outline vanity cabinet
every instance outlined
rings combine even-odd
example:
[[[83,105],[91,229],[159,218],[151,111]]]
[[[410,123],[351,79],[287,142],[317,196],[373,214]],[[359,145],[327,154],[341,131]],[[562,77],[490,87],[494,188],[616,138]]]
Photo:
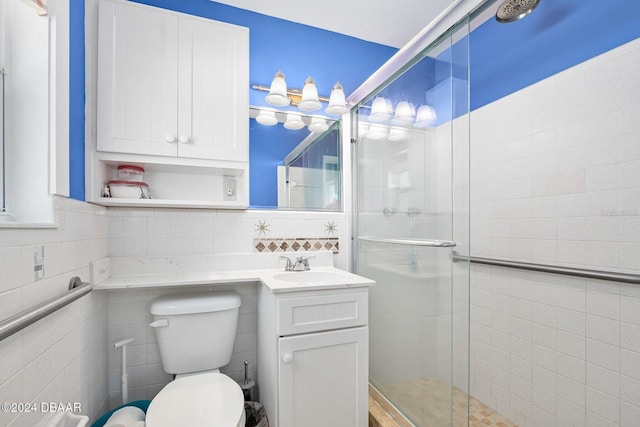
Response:
[[[88,200],[105,205],[245,208],[248,204],[249,32],[247,28],[122,0],[100,0],[99,5],[97,76],[97,133],[95,145],[89,154]],[[100,193],[106,182],[113,179],[118,164],[134,164],[145,168],[145,177],[153,200],[103,198]]]
[[[261,356],[258,363],[258,382],[260,389],[260,399],[265,406],[270,420],[277,427],[315,426],[364,427],[368,425],[368,288],[315,291],[282,293],[275,294],[265,289],[259,289],[258,352]]]

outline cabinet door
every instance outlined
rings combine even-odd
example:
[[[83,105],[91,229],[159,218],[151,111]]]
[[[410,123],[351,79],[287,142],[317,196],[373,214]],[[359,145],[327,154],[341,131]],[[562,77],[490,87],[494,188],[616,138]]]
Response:
[[[239,161],[248,161],[249,85],[249,46],[248,29],[228,24],[200,19],[181,17],[179,36],[179,92],[178,131],[179,138],[178,155],[183,157]]]
[[[127,2],[114,2],[103,0],[100,4],[99,18],[98,81],[98,113],[97,150],[119,152],[177,156],[177,93],[178,55],[178,17],[174,14],[155,8]]]
[[[328,332],[279,338],[278,427],[327,427],[366,427],[368,423],[367,385],[368,381],[368,327],[362,327]]]

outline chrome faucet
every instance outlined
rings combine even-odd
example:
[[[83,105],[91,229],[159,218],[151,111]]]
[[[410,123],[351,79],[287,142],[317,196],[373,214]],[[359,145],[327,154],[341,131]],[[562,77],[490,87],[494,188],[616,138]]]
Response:
[[[280,256],[280,259],[286,259],[287,261],[285,267],[285,271],[309,271],[310,269],[309,263],[309,259],[314,256],[301,256],[297,258],[295,262],[292,262],[290,258],[286,256]]]

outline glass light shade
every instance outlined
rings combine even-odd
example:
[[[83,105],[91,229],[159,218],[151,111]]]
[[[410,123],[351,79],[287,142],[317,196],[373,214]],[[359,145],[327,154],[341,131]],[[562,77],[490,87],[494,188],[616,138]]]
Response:
[[[400,101],[396,106],[395,113],[394,117],[392,121],[395,124],[409,124],[414,122],[416,114],[415,106],[411,103],[407,101]]]
[[[275,125],[278,121],[275,115],[274,111],[265,110],[261,110],[257,116],[256,119],[257,122],[263,125],[270,126]]]
[[[304,127],[305,125],[300,115],[292,113],[287,113],[286,118],[284,125],[285,128],[291,130],[298,130]]]
[[[389,132],[388,140],[392,142],[397,142],[404,141],[408,139],[408,132],[405,128],[392,127]]]
[[[434,123],[437,118],[435,110],[430,106],[425,104],[419,107],[416,116],[416,120],[414,125],[415,127],[424,128],[428,127]]]
[[[325,111],[329,114],[336,115],[340,115],[345,114],[348,110],[346,106],[345,96],[343,88],[341,84],[338,82],[333,86],[330,97],[329,104]]]
[[[392,107],[391,102],[387,99],[383,97],[378,97],[373,100],[370,116],[369,114],[369,120],[373,122],[383,122],[391,118],[392,114]]]
[[[313,117],[309,126],[309,130],[313,132],[323,132],[327,130],[329,126],[324,118],[317,117]]]
[[[389,130],[387,126],[383,125],[370,125],[366,137],[371,140],[379,140],[387,138],[389,134]]]
[[[314,81],[310,76],[305,81],[305,83],[302,92],[302,98],[298,106],[299,109],[306,111],[316,111],[320,109],[322,105],[318,98],[318,93],[317,88]]]
[[[275,76],[271,84],[269,94],[265,96],[265,100],[268,104],[279,107],[286,106],[290,104],[290,100],[287,95],[287,87],[284,74],[280,71],[278,71]]]

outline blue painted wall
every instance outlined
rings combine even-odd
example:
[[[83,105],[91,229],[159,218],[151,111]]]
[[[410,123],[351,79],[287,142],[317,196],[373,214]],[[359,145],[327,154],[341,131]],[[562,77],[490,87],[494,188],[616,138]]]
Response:
[[[613,0],[601,1],[567,0],[542,0],[535,11],[523,19],[514,23],[502,24],[491,18],[435,58],[425,57],[380,93],[396,102],[409,99],[417,106],[426,101],[435,108],[438,114],[437,125],[488,104],[619,46],[640,37],[640,1]],[[430,99],[434,94],[433,88],[443,82],[449,83],[440,96]],[[470,91],[466,86],[470,80]]]
[[[249,119],[250,139],[256,143],[252,143],[250,151],[250,206],[255,207],[278,207],[277,192],[277,166],[282,165],[284,157],[292,151],[310,132],[305,128],[293,131],[285,129],[282,125],[272,126],[265,126],[258,123],[253,119]]]
[[[309,131],[305,128],[293,131],[285,129],[282,125],[272,126],[265,126],[257,123],[255,119],[250,119],[249,123],[251,144],[250,157],[250,206],[257,208],[278,207],[277,190],[277,166],[284,165],[283,160],[301,141],[309,135]],[[305,156],[306,167],[322,168],[322,155],[339,156],[336,132],[329,132],[314,145],[322,148],[313,150],[313,154]],[[329,139],[328,143],[323,142],[325,138]]]
[[[530,15],[513,23],[501,24],[491,19],[472,32],[470,38],[471,109],[476,109],[623,44],[640,37],[640,1],[614,0],[542,0],[539,5]]]
[[[141,3],[238,25],[250,27],[250,83],[269,85],[275,73],[280,69],[284,72],[290,87],[301,87],[307,76],[311,75],[315,80],[320,94],[329,94],[334,83],[339,80],[348,94],[354,90],[389,58],[395,53],[397,49],[324,30],[279,19],[206,0],[137,0]],[[84,0],[71,0],[71,97],[72,101],[70,123],[72,134],[70,142],[71,197],[84,200]],[[249,103],[258,106],[264,105],[264,94],[252,89]]]
[[[69,81],[70,94],[69,101],[69,161],[70,197],[79,200],[85,200],[85,51],[84,47],[85,43],[84,30],[85,5],[84,0],[70,0],[70,43],[69,50],[70,54]]]
[[[526,18],[511,24],[500,24],[491,19],[472,32],[468,39],[460,42],[468,45],[471,84],[470,101],[471,111],[623,44],[640,37],[640,1],[614,0],[601,1],[567,0],[542,0],[538,8]],[[290,87],[300,87],[307,76],[311,75],[315,78],[320,94],[328,94],[335,81],[340,80],[348,95],[395,52],[393,48],[282,20],[205,0],[137,0],[142,3],[249,27],[251,48],[250,59],[250,83],[269,85],[274,73],[282,68]],[[84,199],[84,1],[71,0],[71,80],[70,143],[71,193],[73,198]],[[423,100],[428,89],[449,75],[466,78],[464,66],[451,71],[447,62],[426,58],[408,72],[406,80],[414,83],[400,84],[393,97],[397,100],[404,98]],[[259,106],[264,105],[264,94],[252,90],[250,103]],[[455,116],[466,112],[463,99],[456,101]],[[466,48],[457,50],[466,56]],[[418,80],[417,88],[410,88]]]

